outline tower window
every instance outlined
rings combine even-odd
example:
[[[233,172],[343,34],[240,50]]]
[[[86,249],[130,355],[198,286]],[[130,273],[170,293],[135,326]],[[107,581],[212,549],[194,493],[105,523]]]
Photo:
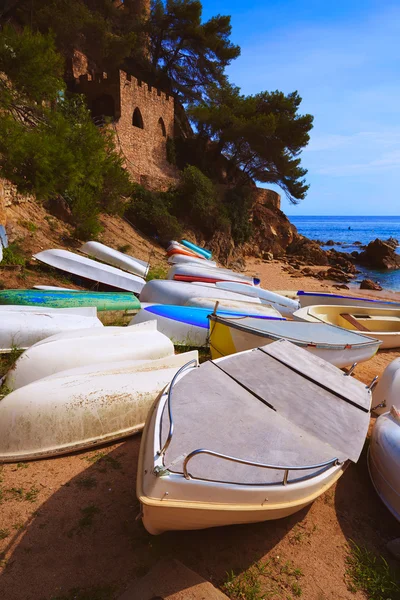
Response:
[[[166,130],[164,122],[162,118],[160,117],[158,121],[158,127],[161,132],[162,136],[165,137],[166,137]]]
[[[133,113],[132,121],[132,125],[141,129],[144,129],[144,125],[142,116],[139,108],[137,107],[136,107]]]

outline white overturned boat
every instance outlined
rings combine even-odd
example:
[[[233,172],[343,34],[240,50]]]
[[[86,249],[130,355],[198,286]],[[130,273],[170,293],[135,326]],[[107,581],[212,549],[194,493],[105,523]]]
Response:
[[[168,263],[173,264],[194,264],[209,268],[217,268],[218,266],[215,261],[207,260],[205,265],[205,259],[193,257],[187,255],[181,254],[173,254],[168,259]]]
[[[0,353],[9,352],[14,348],[25,349],[40,341],[52,335],[71,330],[86,330],[89,328],[96,328],[103,329],[103,325],[97,317],[97,313],[96,308],[74,309],[55,309],[51,310],[34,308],[36,310],[22,310],[27,307],[6,307],[9,308],[16,308],[19,310],[3,310],[0,306]]]
[[[283,316],[290,316],[301,307],[297,299],[294,300],[283,295],[263,289],[257,286],[250,286],[236,282],[216,282],[216,286],[217,288],[245,295],[246,296],[258,297],[262,303],[267,303],[273,305]]]
[[[146,277],[149,269],[149,263],[140,260],[95,241],[88,241],[79,250],[85,254],[86,254],[113,266],[144,278]]]
[[[146,306],[142,304],[142,308],[133,318],[130,323],[133,324],[147,322],[155,319],[157,322],[157,328],[169,338],[176,345],[200,347],[208,346],[209,340],[209,333],[208,316],[214,309],[188,306],[160,305],[155,305],[151,304]],[[243,317],[248,315],[252,315],[259,319],[276,319],[281,320],[284,318],[274,308],[267,306],[239,303],[244,306],[236,308],[230,308],[218,307],[218,314],[229,316]],[[256,310],[251,310],[253,305]]]
[[[369,447],[368,460],[369,471],[374,486],[380,498],[396,519],[400,522],[400,408],[400,403],[397,397],[396,407],[392,406],[390,411],[378,417],[374,426]]]
[[[170,304],[177,305],[189,305],[191,298],[208,298],[239,301],[244,300],[243,294],[228,291],[218,288],[214,284],[200,283],[192,282],[194,283],[169,280],[151,280],[145,285],[140,294],[140,302],[145,303]],[[250,296],[245,299],[248,302],[261,304],[260,298]]]
[[[174,355],[174,348],[172,342],[164,335],[158,331],[156,321],[150,321],[129,327],[106,327],[81,331],[73,331],[52,336],[32,346],[21,355],[7,375],[6,384],[9,389],[13,390],[58,372],[77,367],[100,363],[140,360],[153,360]]]
[[[330,305],[353,306],[377,308],[400,309],[400,302],[389,301],[378,298],[371,298],[358,296],[340,295],[340,294],[316,292],[309,292],[301,290],[296,292],[301,307],[317,305]]]
[[[372,338],[379,339],[382,343],[379,349],[400,347],[400,309],[387,309],[341,305],[337,306],[333,305],[317,305],[302,308],[297,311],[293,315],[295,319],[312,322],[323,322],[341,327],[347,329],[360,332]]]
[[[50,457],[88,448],[123,438],[138,432],[142,429],[151,405],[183,364],[191,360],[197,365],[197,351],[150,361],[127,361],[92,365],[62,372],[34,382],[8,394],[0,401],[0,462],[13,462]]]
[[[76,290],[72,288],[68,288],[57,286],[38,285],[34,285],[33,288],[34,289],[42,290],[47,291],[69,291],[73,292],[75,291],[79,291],[81,290]]]
[[[213,359],[265,345],[281,339],[285,339],[336,366],[341,368],[368,360],[377,352],[380,342],[375,339],[323,323],[310,323],[295,321],[273,321],[256,319],[252,317],[238,318],[211,314],[209,318],[210,324],[210,343],[211,355]]]
[[[180,371],[154,405],[147,421],[141,444],[137,483],[137,496],[141,503],[144,526],[150,533],[157,534],[170,530],[187,530],[234,524],[250,523],[285,517],[310,504],[339,478],[350,461],[357,462],[368,430],[371,395],[364,385],[321,359],[286,341],[279,341],[262,348],[203,363],[200,367],[190,364]]]
[[[396,358],[386,367],[382,375],[378,380],[373,392],[373,396],[372,409],[374,413],[379,415],[387,412],[391,406],[399,404],[400,398],[400,358]]]
[[[243,283],[252,286],[257,282],[259,283],[258,279],[234,272],[227,269],[219,268],[207,268],[207,266],[186,263],[173,265],[169,270],[167,275],[167,279],[173,280],[190,282],[195,281],[209,283],[215,283],[218,281],[234,281]]]
[[[46,250],[34,255],[34,258],[50,266],[77,276],[123,290],[139,293],[145,285],[144,279],[111,266],[103,264],[93,260],[65,250],[59,249],[53,249],[51,250]]]

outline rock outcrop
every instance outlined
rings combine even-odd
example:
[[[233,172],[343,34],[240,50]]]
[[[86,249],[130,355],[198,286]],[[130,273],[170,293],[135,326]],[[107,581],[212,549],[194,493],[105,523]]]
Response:
[[[369,279],[364,279],[360,284],[360,289],[373,290],[381,291],[383,289],[380,285],[380,284],[373,281]]]
[[[384,241],[378,238],[369,243],[364,251],[355,256],[355,253],[352,253],[356,262],[375,269],[387,270],[400,268],[400,255],[396,254],[395,250],[398,245],[398,241],[393,238],[389,238],[388,240]]]

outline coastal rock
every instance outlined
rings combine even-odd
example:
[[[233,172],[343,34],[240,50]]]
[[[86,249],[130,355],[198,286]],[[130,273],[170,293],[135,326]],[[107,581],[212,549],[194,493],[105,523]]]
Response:
[[[381,240],[378,238],[369,243],[364,252],[360,253],[357,259],[360,263],[376,269],[396,269],[400,268],[400,256],[395,253],[395,249],[397,246],[397,240],[390,238],[386,241]]]
[[[334,285],[333,287],[338,290],[347,290],[351,289],[345,284],[336,284],[338,285]]]
[[[343,270],[333,267],[331,267],[326,271],[320,273],[323,273],[323,278],[326,279],[347,283],[354,277],[352,274],[345,273]]]
[[[364,279],[360,284],[360,289],[374,290],[381,291],[383,288],[377,283],[369,279]]]
[[[335,241],[331,239],[329,241],[328,239],[325,243],[326,246],[333,246],[335,245]]]
[[[352,261],[353,258],[351,254],[337,251],[333,249],[328,251],[327,252],[328,260],[331,265],[335,267],[339,267],[339,268],[347,273],[354,274],[358,271]]]
[[[298,259],[304,260],[309,265],[316,265],[323,266],[328,265],[328,260],[327,253],[323,250],[320,247],[317,243],[303,236],[298,236],[289,244],[286,250],[288,255],[293,255]]]

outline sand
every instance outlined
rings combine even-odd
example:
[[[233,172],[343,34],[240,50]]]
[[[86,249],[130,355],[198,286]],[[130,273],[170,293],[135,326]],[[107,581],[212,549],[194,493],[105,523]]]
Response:
[[[296,590],[301,589],[301,597],[307,600],[360,600],[367,597],[361,592],[350,591],[346,570],[346,558],[352,541],[388,558],[384,547],[387,541],[400,535],[400,526],[379,500],[369,480],[365,450],[357,465],[352,465],[334,487],[301,512],[279,521],[194,532],[169,533],[158,537],[149,536],[138,519],[139,507],[135,494],[135,484],[140,434],[121,443],[96,450],[58,458],[15,465],[4,465],[1,470],[0,541],[1,560],[0,599],[9,600],[113,600],[163,558],[177,559],[217,586],[223,586],[231,572],[248,575],[256,563],[265,567],[266,576],[259,575],[262,589],[274,600],[294,599]],[[281,263],[248,260],[248,272],[260,274],[263,287],[275,289],[335,290],[330,284],[307,277],[293,278],[283,272]],[[355,376],[367,383],[400,353],[396,351],[379,352],[370,362],[357,366]],[[247,598],[234,593],[232,586],[223,590],[233,598]],[[387,292],[380,297],[393,297]]]

